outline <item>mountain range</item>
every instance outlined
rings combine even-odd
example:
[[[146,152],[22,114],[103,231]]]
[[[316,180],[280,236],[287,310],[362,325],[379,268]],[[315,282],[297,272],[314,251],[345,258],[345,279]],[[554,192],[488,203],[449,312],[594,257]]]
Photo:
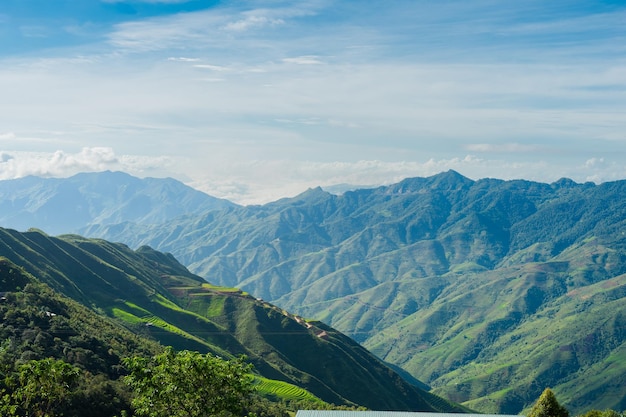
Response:
[[[162,179],[150,178],[140,179],[122,172],[107,172],[100,173],[83,173],[67,178],[42,178],[31,176],[10,180],[0,181],[0,224],[19,230],[39,228],[53,235],[78,232],[82,228],[91,225],[109,225],[129,221],[139,224],[156,224],[184,214],[200,212],[211,209],[237,206],[226,200],[215,198],[193,189],[171,178]]]
[[[100,219],[97,209],[65,231],[122,242],[136,249],[146,245],[171,254],[193,272],[218,286],[236,287],[301,317],[320,320],[348,335],[382,359],[430,385],[437,394],[483,412],[515,414],[529,407],[545,387],[551,387],[573,413],[592,408],[626,409],[625,295],[626,291],[626,181],[578,184],[566,178],[550,184],[519,180],[469,179],[451,170],[429,178],[411,178],[389,186],[349,191],[337,196],[315,187],[300,195],[259,206],[181,204],[180,210],[167,212],[157,200],[144,199],[143,216],[125,216],[121,210]],[[47,194],[47,201],[61,201],[71,212],[77,194],[82,206],[99,207],[90,201],[115,201],[123,182],[115,183],[113,177],[142,182],[118,173],[99,173],[66,179],[76,191],[56,199],[54,191]],[[1,226],[20,228],[10,213],[27,213],[32,218],[47,219],[33,202],[42,201],[41,190],[54,189],[44,184],[52,179],[28,179],[43,184],[0,208]],[[80,182],[97,183],[100,175],[116,186],[84,192]],[[180,185],[180,201],[198,192]],[[0,181],[0,195],[10,195],[8,183]],[[36,226],[48,231],[60,230],[43,221]],[[156,184],[172,180],[149,180]]]
[[[44,283],[59,295],[70,298],[88,308],[87,313],[60,297],[48,297],[46,301],[32,302],[31,327],[25,320],[12,322],[16,310],[7,310],[0,333],[11,333],[3,343],[12,340],[28,341],[22,352],[30,359],[57,354],[62,359],[75,362],[95,373],[94,364],[102,364],[98,369],[109,373],[120,364],[113,359],[122,354],[139,354],[128,345],[143,346],[140,351],[155,351],[148,341],[139,341],[127,331],[110,330],[120,323],[142,338],[157,341],[164,345],[207,352],[227,358],[246,354],[264,384],[276,392],[289,391],[295,396],[346,406],[363,406],[374,409],[438,411],[460,411],[464,409],[411,384],[354,341],[320,322],[306,321],[264,301],[233,288],[217,287],[192,274],[171,256],[143,246],[135,251],[124,245],[72,235],[51,237],[35,229],[24,233],[0,228],[0,290],[3,294],[3,308],[16,297],[9,294],[20,291],[41,296],[45,291],[33,289],[32,283]],[[58,338],[68,339],[64,348],[52,349]],[[79,333],[77,326],[84,329],[89,323],[95,331],[91,334]],[[77,347],[66,346],[78,338],[85,340]],[[80,355],[67,352],[78,351]]]

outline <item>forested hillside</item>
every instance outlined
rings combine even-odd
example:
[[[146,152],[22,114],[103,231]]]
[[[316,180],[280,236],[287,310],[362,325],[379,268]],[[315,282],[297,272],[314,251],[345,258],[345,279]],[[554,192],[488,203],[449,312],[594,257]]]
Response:
[[[154,355],[162,348],[154,341],[137,335],[106,317],[97,314],[88,308],[56,292],[4,257],[0,257],[0,291],[2,295],[0,305],[0,391],[3,395],[12,391],[9,377],[21,367],[31,363],[42,363],[51,359],[64,362],[49,362],[53,366],[63,363],[79,369],[73,390],[73,399],[66,401],[67,406],[57,410],[67,415],[89,415],[95,417],[111,417],[123,411],[130,412],[130,393],[119,378],[125,373],[120,360],[125,357]],[[51,379],[46,383],[39,381],[36,390],[48,393],[54,392],[60,397],[62,392],[48,385],[61,384],[65,381]],[[6,397],[0,400],[0,414],[11,416]],[[62,365],[50,369],[50,375],[63,369]]]

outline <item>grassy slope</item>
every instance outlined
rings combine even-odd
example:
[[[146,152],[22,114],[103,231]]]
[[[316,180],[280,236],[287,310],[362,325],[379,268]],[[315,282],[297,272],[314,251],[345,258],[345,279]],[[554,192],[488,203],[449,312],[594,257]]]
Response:
[[[625,349],[626,305],[626,276],[622,275],[593,284],[570,289],[570,284],[578,279],[577,275],[594,275],[588,270],[572,271],[570,263],[550,262],[524,265],[472,276],[465,283],[443,293],[428,307],[404,318],[368,341],[366,346],[390,362],[402,364],[404,368],[430,382],[437,393],[473,408],[488,412],[504,410],[518,411],[531,405],[545,387],[552,386],[573,412],[580,412],[593,407],[623,409],[626,404],[624,389],[626,362],[619,362]],[[564,258],[583,255],[581,250],[574,253],[564,254]],[[604,249],[595,247],[596,255],[604,253]],[[413,283],[406,288],[415,288],[419,284]]]

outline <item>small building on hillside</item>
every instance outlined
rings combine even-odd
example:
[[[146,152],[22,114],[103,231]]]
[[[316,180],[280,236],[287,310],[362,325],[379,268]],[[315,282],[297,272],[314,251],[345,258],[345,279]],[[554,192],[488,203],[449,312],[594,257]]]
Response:
[[[296,415],[296,417],[523,417],[525,416],[513,415],[500,415],[478,414],[446,413],[424,412],[381,411],[359,411],[337,410],[299,410]]]

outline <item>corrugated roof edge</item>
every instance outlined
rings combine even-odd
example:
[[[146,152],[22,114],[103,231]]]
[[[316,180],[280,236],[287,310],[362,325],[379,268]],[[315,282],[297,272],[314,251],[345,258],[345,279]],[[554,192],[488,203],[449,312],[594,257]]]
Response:
[[[506,415],[484,414],[443,413],[423,412],[386,411],[359,411],[337,410],[299,410],[296,415],[296,417],[524,417],[517,415]]]

